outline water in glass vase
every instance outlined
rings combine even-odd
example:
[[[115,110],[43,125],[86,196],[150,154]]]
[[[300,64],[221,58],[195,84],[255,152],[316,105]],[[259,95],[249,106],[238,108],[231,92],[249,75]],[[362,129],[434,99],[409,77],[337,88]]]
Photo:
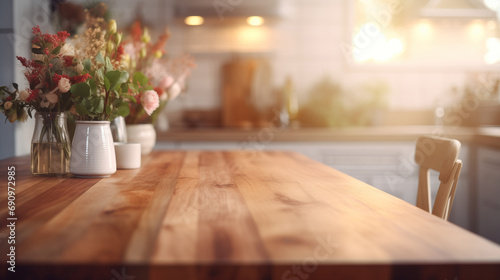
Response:
[[[35,129],[33,135],[31,146],[31,172],[35,175],[61,175],[69,173],[69,168],[71,149],[69,137],[66,125],[67,118],[65,113],[39,113],[37,112],[35,116]]]
[[[67,144],[55,143],[32,143],[31,150],[32,148],[31,159],[31,168],[32,174],[37,175],[61,175],[69,173],[69,166],[70,158],[68,152],[64,150],[64,146],[67,146]]]

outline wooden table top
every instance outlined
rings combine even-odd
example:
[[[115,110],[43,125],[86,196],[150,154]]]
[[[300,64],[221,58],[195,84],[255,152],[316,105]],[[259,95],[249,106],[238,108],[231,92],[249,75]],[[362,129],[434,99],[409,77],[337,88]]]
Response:
[[[16,279],[163,279],[430,279],[500,279],[500,246],[429,214],[403,201],[331,168],[293,152],[209,151],[165,152],[156,151],[144,158],[142,168],[137,170],[119,170],[112,177],[103,179],[78,179],[71,176],[57,177],[35,177],[29,173],[29,158],[23,157],[0,161],[0,182],[7,186],[7,166],[16,167],[15,232],[16,276],[23,276]],[[7,271],[6,256],[11,245],[6,244],[10,231],[4,224],[9,217],[7,191],[5,186],[0,194],[0,251],[2,255],[0,279],[14,274]]]

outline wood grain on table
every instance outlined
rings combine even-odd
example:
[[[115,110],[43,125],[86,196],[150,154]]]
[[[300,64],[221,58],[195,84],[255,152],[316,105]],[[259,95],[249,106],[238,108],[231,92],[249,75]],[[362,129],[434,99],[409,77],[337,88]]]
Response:
[[[19,279],[111,279],[126,275],[144,279],[429,279],[500,279],[500,246],[427,213],[405,202],[331,168],[295,153],[287,152],[226,151],[214,152],[194,151],[178,152],[154,152],[143,159],[142,169],[119,170],[112,177],[103,179],[78,179],[69,175],[61,177],[36,177],[29,174],[29,158],[25,157],[1,161],[0,182],[7,182],[7,166],[16,165],[16,261]],[[0,228],[0,251],[3,258],[0,276],[10,276],[6,268],[8,227]],[[0,220],[4,223],[8,217],[7,191],[0,192]]]

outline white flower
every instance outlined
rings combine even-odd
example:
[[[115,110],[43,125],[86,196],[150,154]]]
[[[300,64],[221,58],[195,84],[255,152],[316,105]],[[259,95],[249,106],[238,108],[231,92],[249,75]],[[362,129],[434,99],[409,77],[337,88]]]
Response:
[[[69,80],[70,79],[64,78],[59,79],[58,88],[61,93],[65,93],[69,91],[71,88],[71,84]]]
[[[43,99],[40,103],[41,108],[49,108],[50,104],[50,102],[49,102],[45,99]]]
[[[181,93],[182,89],[180,85],[178,83],[174,83],[168,90],[168,100],[172,100],[174,99]]]
[[[68,39],[67,41],[69,41],[61,48],[60,53],[61,55],[66,56],[75,56],[76,51],[74,45],[69,43],[67,43],[71,40]]]
[[[19,94],[19,100],[25,102],[26,102],[27,98],[31,95],[25,90],[22,90]]]
[[[58,98],[57,94],[56,94],[52,92],[51,92],[47,94],[46,93],[45,98],[52,104],[56,104],[58,102]]]
[[[55,88],[55,89],[48,93],[44,94],[41,95],[42,100],[40,103],[41,107],[44,108],[54,108],[56,103],[58,102],[58,95],[56,94],[55,93],[58,88]]]
[[[13,104],[11,101],[7,101],[6,103],[5,101],[4,108],[6,110],[8,110],[12,108]]]
[[[78,63],[75,67],[75,70],[79,73],[77,74],[82,74],[82,73],[84,69],[84,65],[83,67],[82,63]]]

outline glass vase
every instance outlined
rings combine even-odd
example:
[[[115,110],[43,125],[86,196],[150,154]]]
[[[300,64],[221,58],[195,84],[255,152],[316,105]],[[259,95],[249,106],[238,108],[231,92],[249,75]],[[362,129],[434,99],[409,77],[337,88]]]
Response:
[[[69,168],[71,148],[70,140],[67,128],[67,117],[66,113],[48,112],[37,112],[35,115],[35,127],[31,143],[31,172],[35,175],[44,175],[48,176],[63,175],[69,173]]]

